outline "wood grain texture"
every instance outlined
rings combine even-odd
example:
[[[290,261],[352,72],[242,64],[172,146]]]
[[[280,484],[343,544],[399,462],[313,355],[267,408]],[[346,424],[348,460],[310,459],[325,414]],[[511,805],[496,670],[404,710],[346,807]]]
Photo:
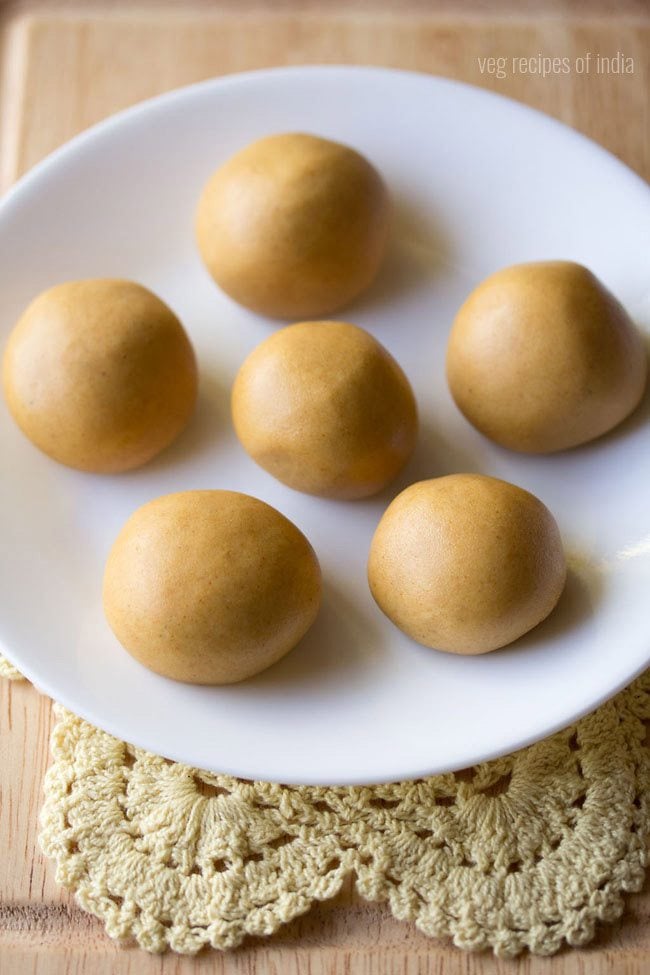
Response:
[[[388,0],[285,0],[275,3],[198,0],[125,3],[102,0],[4,3],[0,0],[2,51],[0,101],[0,178],[4,187],[71,135],[117,110],[161,91],[219,74],[281,64],[353,62],[409,68],[454,77],[497,90],[555,115],[602,143],[645,177],[650,178],[650,11],[646,0],[625,0],[611,17],[609,0],[557,0],[497,3],[408,0],[402,6]],[[503,975],[641,975],[650,971],[650,892],[630,898],[624,920],[602,931],[594,946],[546,960],[526,957],[514,962],[497,961],[490,955],[468,955],[423,937],[412,926],[395,921],[384,906],[362,904],[349,886],[336,899],[315,908],[267,941],[251,943],[227,956],[208,951],[195,959],[151,958],[136,949],[119,949],[106,938],[100,922],[82,912],[54,881],[54,868],[36,851],[37,820],[51,718],[49,702],[29,686],[0,681],[0,968],[1,975],[137,975],[215,972],[230,975]],[[610,57],[618,51],[635,59],[633,75],[596,74],[543,77],[509,71],[504,79],[480,72],[479,57],[581,57],[589,51]]]

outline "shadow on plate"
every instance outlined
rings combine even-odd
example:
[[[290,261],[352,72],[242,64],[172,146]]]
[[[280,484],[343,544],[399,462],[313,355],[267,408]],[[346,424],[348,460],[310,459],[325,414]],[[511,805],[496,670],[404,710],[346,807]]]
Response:
[[[413,202],[402,198],[393,200],[394,217],[386,256],[375,282],[364,293],[336,317],[354,321],[357,312],[381,314],[391,302],[428,284],[442,273],[444,268],[453,264],[453,251],[449,236],[445,233],[441,223],[426,218]]]
[[[633,434],[642,427],[647,425],[650,418],[650,362],[649,364],[649,375],[643,395],[636,409],[624,420],[614,428],[593,441],[589,442],[574,449],[580,452],[584,452],[595,449],[607,448]],[[650,335],[644,334],[646,350],[646,355],[650,360]]]
[[[593,616],[602,595],[604,584],[603,572],[595,565],[580,555],[568,553],[567,559],[569,568],[565,588],[556,607],[548,617],[532,630],[504,649],[520,651],[534,647],[541,642],[549,643],[577,628]]]
[[[396,496],[407,487],[420,481],[458,473],[482,473],[483,469],[481,454],[477,449],[471,452],[459,446],[441,432],[439,427],[425,420],[421,424],[416,447],[412,456],[398,476],[380,492],[365,501],[366,504],[374,504],[379,516]]]
[[[385,637],[382,633],[380,611],[369,602],[366,606],[361,606],[324,579],[323,601],[320,612],[313,626],[300,643],[285,657],[267,670],[242,684],[242,691],[246,696],[300,689],[300,693],[308,695],[312,691],[320,697],[327,684],[337,688],[344,688],[366,682],[368,668],[375,669],[380,666],[385,655]],[[236,695],[239,685],[232,685],[229,690]]]
[[[173,443],[147,464],[131,473],[137,474],[139,470],[148,473],[161,473],[192,458],[198,453],[211,446],[230,428],[230,388],[217,376],[209,373],[201,372],[199,380],[199,387],[196,408],[187,426]]]

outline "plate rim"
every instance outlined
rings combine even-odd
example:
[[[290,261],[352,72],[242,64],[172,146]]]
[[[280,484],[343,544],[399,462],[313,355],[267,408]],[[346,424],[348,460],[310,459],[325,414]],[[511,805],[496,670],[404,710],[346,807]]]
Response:
[[[14,183],[0,198],[0,235],[4,220],[28,197],[32,186],[54,167],[64,165],[87,145],[147,113],[205,91],[251,84],[256,85],[273,78],[305,75],[331,77],[342,75],[396,77],[454,89],[470,90],[474,95],[505,104],[511,111],[534,117],[538,122],[561,132],[563,137],[584,145],[614,168],[617,179],[624,178],[630,185],[646,194],[650,205],[650,187],[644,178],[611,152],[589,137],[556,118],[511,97],[473,84],[423,72],[371,65],[312,64],[267,68],[228,74],[207,79],[167,91],[129,106],[92,125],[49,153]],[[650,640],[647,660],[621,678],[595,701],[578,709],[569,717],[523,737],[513,746],[477,752],[478,757],[473,764],[492,760],[517,751],[567,728],[611,699],[645,670],[650,662]],[[24,666],[8,647],[0,642],[0,651],[39,691],[119,740],[125,740],[112,720],[98,722],[91,713],[76,702],[70,707],[68,694],[52,693],[49,682],[34,678],[32,666]],[[442,774],[456,770],[456,762],[446,766],[440,763],[433,772],[430,767],[396,775],[389,773],[384,777],[365,778],[361,775],[348,774],[331,783],[318,777],[281,779],[290,785],[357,786],[402,781]],[[221,774],[250,778],[252,774],[227,767],[219,767]],[[175,761],[190,765],[181,748],[177,753],[165,754]],[[261,776],[254,777],[264,781],[279,781]]]
[[[166,91],[135,103],[113,113],[79,132],[43,157],[13,183],[0,197],[0,220],[6,208],[10,208],[29,188],[31,182],[37,180],[44,169],[57,163],[100,135],[129,120],[167,103],[189,97],[204,90],[258,82],[265,79],[294,74],[346,74],[394,76],[466,90],[486,98],[498,101],[523,114],[530,114],[549,126],[562,130],[564,134],[587,145],[616,167],[650,196],[650,184],[639,174],[611,151],[577,129],[547,113],[513,97],[473,84],[439,75],[413,70],[376,65],[336,64],[316,64],[279,66],[231,73],[206,79]]]

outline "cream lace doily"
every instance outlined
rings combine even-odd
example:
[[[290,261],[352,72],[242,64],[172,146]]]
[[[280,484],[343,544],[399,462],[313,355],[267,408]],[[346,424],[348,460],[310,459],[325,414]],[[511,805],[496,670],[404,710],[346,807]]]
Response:
[[[193,953],[208,944],[221,949],[236,947],[246,935],[267,936],[320,900],[335,896],[349,873],[355,874],[357,891],[367,900],[387,901],[396,918],[413,921],[427,936],[451,936],[458,947],[475,950],[490,947],[500,956],[515,955],[524,949],[550,955],[564,944],[583,945],[593,938],[596,922],[617,920],[623,909],[622,895],[643,886],[649,818],[650,763],[644,736],[650,716],[650,671],[627,690],[570,729],[515,754],[460,773],[389,785],[360,788],[287,787],[210,774],[134,749],[58,707],[51,743],[53,762],[46,776],[41,838],[42,850],[57,861],[57,881],[73,891],[81,907],[101,918],[112,938],[136,940],[145,950]],[[0,674],[21,676],[3,661]]]

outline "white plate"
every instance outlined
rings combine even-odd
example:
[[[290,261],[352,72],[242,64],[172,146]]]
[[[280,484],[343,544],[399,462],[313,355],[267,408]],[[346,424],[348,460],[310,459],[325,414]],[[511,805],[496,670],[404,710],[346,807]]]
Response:
[[[650,434],[648,402],[615,433],[585,448],[544,459],[513,455],[490,444],[468,425],[450,401],[443,370],[445,341],[454,312],[476,282],[505,264],[562,257],[584,262],[620,297],[642,326],[650,327],[650,190],[641,180],[603,150],[562,125],[509,100],[451,81],[379,69],[317,67],[268,71],[212,81],[155,99],[100,124],[43,162],[8,195],[0,209],[0,286],[3,338],[27,302],[40,290],[65,280],[91,276],[128,276],[154,289],[180,314],[196,346],[202,373],[200,404],[194,423],[173,447],[141,471],[112,477],[86,475],[63,468],[40,454],[15,428],[3,404],[0,413],[0,643],[7,656],[39,687],[77,713],[117,736],[177,760],[236,775],[295,783],[369,783],[456,769],[519,747],[568,724],[626,683],[650,661]],[[405,474],[389,490],[369,502],[333,503],[294,493],[257,468],[237,444],[229,421],[228,388],[241,361],[276,325],[239,308],[218,291],[201,266],[193,241],[193,213],[200,189],[211,171],[235,150],[266,133],[302,129],[350,143],[381,169],[397,203],[398,219],[393,250],[375,287],[340,316],[366,327],[395,354],[415,386],[423,421],[419,447]],[[118,528],[137,505],[169,491],[212,486],[246,491],[271,503],[297,523],[314,544],[324,569],[325,597],[320,619],[297,650],[258,678],[227,688],[188,687],[156,676],[133,661],[116,642],[103,618],[100,596],[104,560]],[[566,594],[554,616],[510,649],[477,658],[460,658],[422,648],[401,635],[374,606],[365,581],[366,554],[374,527],[391,497],[412,480],[468,469],[507,478],[540,496],[558,518],[574,566]]]

